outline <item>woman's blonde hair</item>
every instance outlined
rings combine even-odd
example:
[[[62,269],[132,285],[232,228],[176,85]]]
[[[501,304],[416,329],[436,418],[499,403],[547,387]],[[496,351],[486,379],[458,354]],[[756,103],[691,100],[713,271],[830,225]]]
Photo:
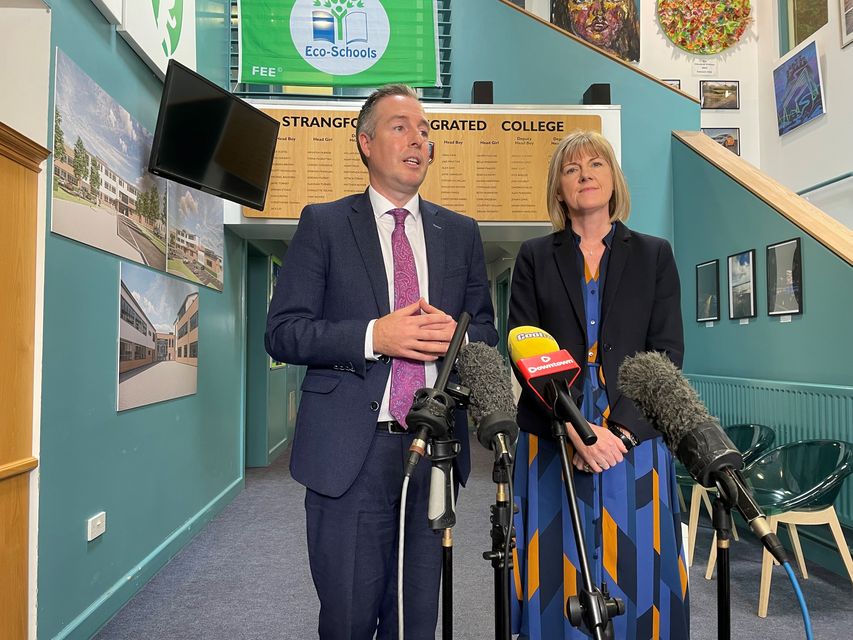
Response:
[[[576,160],[584,156],[604,158],[610,166],[613,179],[613,192],[609,204],[610,221],[626,221],[630,213],[630,196],[625,178],[617,161],[612,147],[606,138],[597,132],[589,131],[575,131],[566,136],[557,146],[550,161],[547,183],[547,203],[549,216],[555,231],[561,231],[566,228],[569,212],[566,203],[558,199],[562,167],[566,161]]]

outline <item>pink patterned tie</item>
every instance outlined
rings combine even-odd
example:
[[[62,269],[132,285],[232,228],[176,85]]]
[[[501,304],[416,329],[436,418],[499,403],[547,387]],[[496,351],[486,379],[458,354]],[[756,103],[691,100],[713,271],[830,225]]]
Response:
[[[416,302],[420,297],[417,271],[412,250],[405,232],[405,220],[409,213],[407,209],[393,209],[388,212],[394,217],[395,227],[392,233],[392,251],[394,267],[394,309],[396,310]],[[391,384],[389,408],[392,416],[402,425],[406,427],[405,418],[412,404],[414,393],[425,386],[425,373],[424,362],[396,357],[392,361]]]

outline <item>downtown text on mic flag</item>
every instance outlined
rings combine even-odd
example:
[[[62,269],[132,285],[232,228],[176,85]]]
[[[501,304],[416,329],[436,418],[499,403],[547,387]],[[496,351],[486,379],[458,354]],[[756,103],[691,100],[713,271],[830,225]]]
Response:
[[[319,86],[359,86],[374,87],[389,83],[403,83],[418,87],[440,86],[436,0],[238,0],[238,36],[239,46],[238,83]]]

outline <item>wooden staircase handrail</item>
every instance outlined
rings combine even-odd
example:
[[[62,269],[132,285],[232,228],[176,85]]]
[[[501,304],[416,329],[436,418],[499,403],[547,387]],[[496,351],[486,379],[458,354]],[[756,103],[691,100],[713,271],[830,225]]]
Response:
[[[726,149],[703,133],[692,131],[672,131],[673,137],[695,152],[746,189],[853,267],[853,231],[845,225],[767,175],[740,157]]]

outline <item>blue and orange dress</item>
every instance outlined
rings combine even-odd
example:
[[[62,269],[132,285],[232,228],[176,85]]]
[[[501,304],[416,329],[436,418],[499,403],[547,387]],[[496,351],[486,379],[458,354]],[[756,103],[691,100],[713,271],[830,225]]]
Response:
[[[679,639],[690,638],[686,564],[682,547],[681,524],[673,459],[660,438],[646,440],[629,450],[622,463],[599,474],[579,472],[572,466],[586,550],[594,586],[606,585],[609,593],[625,602],[625,614],[614,618],[615,638],[622,640]],[[512,607],[513,632],[522,640],[564,640],[589,638],[588,634],[571,626],[565,612],[566,598],[578,593],[583,583],[562,476],[562,469],[556,441],[522,431],[517,447],[514,477],[515,500],[519,508],[514,520],[516,539]],[[609,414],[607,387],[598,352],[601,299],[614,230],[610,231],[597,273],[591,273],[579,247],[579,237],[574,234],[585,309],[587,353],[582,412],[589,422],[606,427]]]

